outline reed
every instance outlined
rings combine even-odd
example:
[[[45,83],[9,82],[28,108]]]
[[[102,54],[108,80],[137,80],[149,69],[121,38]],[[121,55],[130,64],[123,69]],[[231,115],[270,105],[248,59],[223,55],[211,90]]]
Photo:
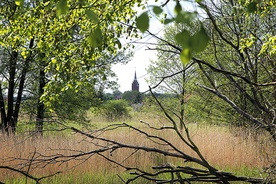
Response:
[[[243,137],[234,135],[227,127],[209,126],[196,126],[196,124],[190,124],[189,127],[191,137],[197,145],[204,156],[211,164],[220,169],[225,170],[232,171],[240,175],[248,175],[258,177],[262,169],[267,166],[276,161],[275,145],[271,140],[266,140],[266,136],[260,136],[264,141],[257,140],[252,136]],[[93,150],[97,147],[90,143],[89,139],[84,139],[81,135],[72,134],[64,136],[47,136],[39,139],[31,138],[27,138],[22,136],[8,137],[1,135],[0,154],[0,165],[7,165],[19,168],[26,166],[21,163],[20,159],[29,158],[37,158],[40,154],[45,155],[51,155],[58,154],[69,155]],[[51,174],[58,171],[62,171],[61,176],[66,176],[74,182],[73,180],[80,181],[80,178],[89,178],[89,174],[94,179],[98,177],[104,179],[104,176],[112,178],[118,174],[125,176],[126,174],[122,169],[97,155],[90,155],[62,163],[52,163],[48,165],[39,165],[30,167],[30,174],[42,176]],[[171,162],[177,165],[184,164],[184,161],[174,158],[165,157],[161,155],[139,151],[133,154],[133,150],[125,149],[121,149],[111,153],[106,153],[106,157],[111,157],[119,162],[132,166],[146,168],[167,162]],[[148,141],[145,137],[129,129],[110,131],[106,136],[118,141],[121,141],[129,144],[138,145],[151,146],[152,142]],[[189,155],[196,156],[194,152],[181,142],[177,135],[169,131],[162,131],[160,134],[141,126],[150,133],[162,136]],[[6,170],[1,170],[0,175],[0,181],[14,181],[21,176],[13,172]]]

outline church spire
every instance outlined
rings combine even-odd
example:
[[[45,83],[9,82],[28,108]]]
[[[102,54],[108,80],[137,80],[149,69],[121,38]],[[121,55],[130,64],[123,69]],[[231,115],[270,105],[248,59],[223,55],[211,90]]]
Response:
[[[135,80],[137,80],[136,71],[135,69],[134,81]]]
[[[134,80],[132,84],[132,91],[138,91],[139,93],[139,84],[137,78],[136,71],[135,69]]]

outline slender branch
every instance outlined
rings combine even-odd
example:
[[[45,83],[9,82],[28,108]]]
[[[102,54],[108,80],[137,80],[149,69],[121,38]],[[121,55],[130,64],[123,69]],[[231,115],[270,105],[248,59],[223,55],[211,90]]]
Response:
[[[166,6],[169,2],[171,0],[167,0],[166,2],[161,5],[162,7]]]
[[[36,150],[35,150],[32,156],[31,161],[29,164],[27,171],[27,174],[29,174],[31,167],[31,165],[36,153]],[[26,184],[27,184],[27,180],[28,178],[26,175]]]
[[[208,7],[206,7],[208,6],[200,2],[197,2],[201,7],[202,8],[205,10],[213,25],[215,29],[218,33],[222,39],[223,40],[232,47],[236,50],[240,49],[238,48],[239,47],[235,45],[223,35],[223,31],[221,30],[220,29],[217,24],[216,22],[217,22],[211,13]]]
[[[230,75],[236,77],[237,77],[243,80],[249,84],[251,84],[257,86],[274,86],[276,85],[276,81],[272,82],[264,83],[256,83],[251,81],[245,77],[239,74],[232,72],[220,69],[219,69],[215,67],[209,63],[203,60],[198,59],[194,57],[192,58],[195,62],[203,64],[207,66],[213,70],[213,71],[224,74],[225,75]]]
[[[203,85],[197,84],[199,86],[214,94],[215,94],[221,98],[230,105],[238,112],[253,122],[255,125],[260,126],[264,128],[268,127],[260,121],[259,121],[251,115],[247,113],[241,109],[232,101],[226,96],[221,93],[218,91],[214,89],[212,89]]]
[[[180,52],[183,50],[181,48],[166,40],[160,37],[159,37],[155,34],[149,31],[147,31],[150,35],[159,40],[165,43],[175,49],[179,51]]]
[[[164,76],[159,78],[161,78],[161,79],[155,86],[151,87],[148,88],[150,89],[142,93],[150,92],[150,90],[157,88],[162,82],[168,78],[170,78],[177,75],[182,73],[184,72],[193,66],[196,62],[191,62],[185,69],[181,70],[170,75]]]
[[[38,184],[40,183],[40,180],[50,177],[54,176],[55,175],[60,173],[61,172],[57,172],[53,174],[46,176],[38,178],[34,176],[29,174],[29,173],[15,168],[8,166],[0,166],[0,169],[7,169],[21,174],[33,180]]]

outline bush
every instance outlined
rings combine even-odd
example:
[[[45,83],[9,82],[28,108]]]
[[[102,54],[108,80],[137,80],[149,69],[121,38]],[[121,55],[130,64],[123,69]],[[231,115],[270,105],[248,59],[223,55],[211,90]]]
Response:
[[[105,117],[107,121],[114,121],[119,120],[125,118],[129,118],[130,116],[129,110],[130,111],[127,101],[123,100],[110,100],[108,101],[102,105],[100,111],[101,115]]]

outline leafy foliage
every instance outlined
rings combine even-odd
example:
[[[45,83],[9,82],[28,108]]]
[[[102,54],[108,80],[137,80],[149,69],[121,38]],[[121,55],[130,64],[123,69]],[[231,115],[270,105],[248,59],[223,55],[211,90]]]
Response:
[[[203,25],[197,32],[192,34],[191,36],[191,32],[185,29],[181,30],[178,34],[174,35],[177,42],[182,48],[181,55],[180,53],[180,58],[184,65],[188,64],[192,58],[193,55],[204,50],[207,46],[209,42],[210,39],[208,34]],[[185,23],[190,24],[195,21],[197,20],[198,16],[199,16],[197,12],[189,12],[183,11],[182,6],[179,0],[177,0],[174,9],[175,16],[170,18],[165,17],[168,16],[165,14],[164,20],[164,24],[168,24],[172,22],[179,23]],[[136,23],[137,27],[141,32],[145,32],[149,27],[149,21],[148,11],[144,12],[136,19]],[[153,6],[151,7],[153,12],[157,16],[163,12],[163,7],[159,6]]]
[[[155,62],[151,67],[152,77],[155,84],[160,80],[169,87],[174,83],[167,78],[173,78],[181,73],[182,66],[175,70],[175,74],[166,72],[173,68],[168,61],[175,62],[175,56],[180,57],[184,66],[190,63],[197,63],[196,78],[193,82],[202,88],[212,93],[211,98],[216,103],[205,103],[207,108],[203,109],[213,112],[212,108],[219,109],[229,112],[239,112],[233,115],[226,113],[221,113],[215,112],[224,119],[230,119],[226,117],[231,117],[232,123],[251,125],[255,127],[261,127],[269,132],[275,137],[274,119],[275,115],[268,109],[274,109],[275,103],[275,81],[275,76],[273,75],[275,68],[273,61],[275,57],[274,50],[275,43],[272,43],[274,39],[275,31],[270,25],[275,25],[275,20],[271,15],[275,14],[274,6],[267,1],[261,2],[256,0],[252,5],[251,1],[229,3],[228,5],[225,1],[217,2],[213,2],[197,1],[198,5],[201,7],[208,19],[200,21],[198,29],[189,29],[192,24],[190,20],[196,20],[192,15],[187,18],[184,16],[180,17],[181,10],[178,3],[176,4],[175,11],[179,19],[175,18],[171,18],[172,21],[184,23],[185,27],[178,29],[178,32],[174,33],[176,42],[173,42],[171,37],[160,39],[162,41],[156,49],[161,51],[158,58],[166,58],[159,62]],[[208,97],[209,99],[200,99],[204,102],[209,102],[210,94],[205,94],[195,87],[190,94],[193,98],[196,94],[194,90],[199,91],[202,97]],[[222,100],[218,100],[215,96],[219,97]],[[170,89],[177,89],[175,86]],[[166,67],[166,71],[161,70]],[[228,20],[226,17],[232,17]],[[251,7],[248,11],[248,6]]]
[[[30,2],[26,2],[18,9],[13,13],[14,21],[5,18],[3,21],[10,21],[10,24],[1,24],[1,45],[6,48],[14,44],[16,50],[24,57],[31,51],[23,46],[32,38],[36,41],[36,52],[44,53],[41,60],[45,62],[45,69],[48,75],[52,76],[50,81],[46,85],[45,90],[44,101],[52,101],[58,99],[59,93],[63,87],[70,88],[79,86],[84,81],[88,81],[89,76],[96,76],[103,73],[105,69],[93,70],[86,70],[99,66],[104,66],[98,61],[103,61],[107,55],[116,54],[121,44],[118,38],[123,34],[124,29],[119,22],[126,22],[128,18],[132,16],[136,12],[131,8],[137,1],[126,1],[107,3],[104,1],[97,1],[87,0],[82,3],[66,0],[59,0],[56,4],[52,1],[35,2],[33,6]],[[111,7],[113,11],[101,11]],[[83,76],[79,77],[80,72]],[[57,15],[55,14],[55,8]],[[16,46],[14,43],[18,43]]]
[[[143,98],[142,95],[139,91],[125,91],[122,95],[122,99],[126,100],[127,101],[129,105],[141,103]]]
[[[80,123],[85,123],[87,118],[86,115],[86,111],[92,107],[96,107],[100,105],[101,101],[99,92],[93,90],[96,90],[92,87],[94,86],[88,86],[78,91],[78,93],[71,89],[67,90],[62,96],[61,101],[57,102],[54,103],[54,111],[57,115],[59,119],[65,120],[69,120]]]
[[[8,90],[1,88],[1,96],[4,96],[6,91],[9,91],[8,112],[1,111],[2,116],[8,123],[13,116],[17,122],[17,112],[19,112],[20,103],[20,99],[25,92],[37,98],[38,114],[42,115],[37,119],[43,119],[43,111],[48,107],[52,112],[55,110],[53,104],[62,102],[64,97],[70,93],[77,93],[83,90],[84,86],[91,85],[94,90],[91,90],[91,97],[101,88],[109,88],[115,84],[115,74],[111,70],[111,64],[119,62],[123,63],[128,61],[120,54],[122,48],[119,38],[127,31],[121,24],[134,16],[135,10],[131,8],[137,1],[129,1],[111,2],[103,0],[99,1],[90,0],[80,1],[63,0],[55,1],[18,1],[12,2],[8,0],[0,1],[1,6],[0,13],[1,22],[0,27],[0,46],[1,52],[5,52],[5,58],[1,59],[1,66],[5,72],[1,78],[1,86],[7,81],[11,81],[8,86]],[[18,102],[14,111],[13,96],[18,96]],[[1,103],[1,109],[5,107],[5,103]],[[112,11],[104,11],[111,8],[112,6]],[[4,117],[6,113],[8,118]],[[11,126],[15,127],[16,123]]]
[[[144,31],[148,30],[149,26],[149,18],[147,13],[145,12],[141,14],[136,20],[136,25],[138,29],[142,32],[146,32]]]
[[[100,115],[104,116],[105,117],[107,121],[115,121],[128,118],[130,117],[130,113],[129,115],[130,110],[128,105],[126,101],[124,100],[108,100],[110,101],[106,101],[100,108]]]

